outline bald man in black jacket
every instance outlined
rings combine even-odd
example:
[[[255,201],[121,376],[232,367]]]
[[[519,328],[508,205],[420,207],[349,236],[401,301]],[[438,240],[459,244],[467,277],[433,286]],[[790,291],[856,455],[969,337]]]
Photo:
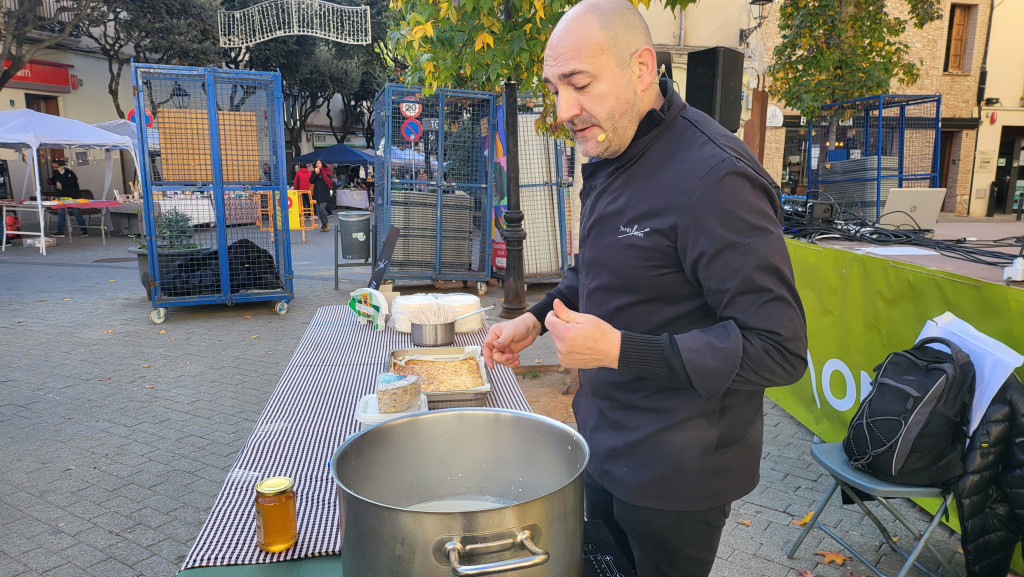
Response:
[[[806,325],[782,231],[780,189],[740,140],[702,113],[687,106],[667,81],[659,83],[651,36],[638,10],[625,0],[585,0],[564,15],[551,36],[545,52],[544,81],[556,98],[558,118],[574,137],[578,153],[591,159],[583,167],[580,250],[562,282],[524,316],[491,327],[483,347],[487,362],[518,366],[520,353],[545,329],[550,331],[562,366],[580,369],[580,388],[572,403],[578,426],[592,450],[585,477],[587,518],[601,518],[634,560],[639,577],[705,576],[710,573],[730,505],[757,485],[762,444],[762,401],[765,387],[788,385],[800,379],[806,368]]]

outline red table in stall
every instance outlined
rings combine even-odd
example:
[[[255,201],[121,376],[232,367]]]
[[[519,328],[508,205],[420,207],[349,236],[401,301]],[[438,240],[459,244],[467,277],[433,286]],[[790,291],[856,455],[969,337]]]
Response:
[[[33,200],[0,200],[0,209],[2,209],[2,219],[0,223],[2,227],[2,235],[0,235],[0,251],[5,251],[7,244],[7,211],[38,211],[42,220],[42,209],[62,209],[69,208],[90,209],[107,208],[121,206],[116,200],[85,200],[63,199],[61,200],[45,200],[40,203]],[[16,234],[23,236],[37,236],[41,237],[40,246],[40,253],[46,255],[44,233],[44,227],[41,222],[39,231],[17,231]],[[101,236],[105,245],[105,230],[101,224]]]

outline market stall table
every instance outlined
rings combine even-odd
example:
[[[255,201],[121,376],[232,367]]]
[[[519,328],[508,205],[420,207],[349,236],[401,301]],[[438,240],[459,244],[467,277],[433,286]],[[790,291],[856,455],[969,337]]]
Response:
[[[199,577],[215,575],[341,575],[339,519],[335,484],[329,472],[329,462],[335,450],[361,427],[355,418],[355,407],[361,397],[374,391],[376,376],[383,371],[390,351],[413,347],[409,335],[389,328],[379,333],[360,323],[346,306],[329,306],[318,309],[256,425],[236,459],[207,520],[182,565],[181,577]],[[263,552],[256,545],[253,505],[255,483],[264,478],[281,474],[295,479],[298,515],[298,543],[284,552],[273,554]],[[500,366],[490,371],[492,387],[484,406],[531,411],[511,370]],[[456,335],[455,346],[481,345],[484,331]]]
[[[144,233],[144,226],[141,214],[143,209],[143,204],[140,202],[125,202],[118,206],[107,209],[104,221],[106,226],[113,234],[128,235],[140,235]]]
[[[40,236],[40,252],[45,256],[45,226],[42,221],[43,217],[42,209],[63,209],[68,208],[91,209],[116,207],[120,205],[116,200],[99,200],[77,201],[72,200],[62,201],[43,201],[39,203],[34,200],[0,200],[0,208],[2,208],[2,220],[3,234],[0,240],[0,251],[5,251],[8,244],[7,239],[7,211],[37,211],[40,215],[40,228],[39,232],[31,231],[17,231],[16,234],[23,236]],[[101,225],[101,235],[105,245],[105,228]]]

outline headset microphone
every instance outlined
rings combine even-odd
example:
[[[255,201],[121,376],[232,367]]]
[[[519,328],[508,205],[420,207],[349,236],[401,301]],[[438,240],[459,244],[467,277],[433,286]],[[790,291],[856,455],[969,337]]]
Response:
[[[627,112],[607,130],[597,136],[597,141],[602,144],[607,138],[607,134],[613,130],[628,117],[629,117],[639,104],[640,104],[643,97],[643,93],[646,92],[647,88],[643,88],[637,97],[634,103]],[[657,85],[659,77],[655,76],[654,80],[652,81],[652,85]],[[662,67],[662,74],[664,71],[664,67]]]
[[[607,139],[607,134],[613,130],[628,117],[629,117],[640,103],[642,99],[642,93],[637,96],[637,97],[634,103],[627,112],[607,130],[597,136],[597,142],[603,142]]]

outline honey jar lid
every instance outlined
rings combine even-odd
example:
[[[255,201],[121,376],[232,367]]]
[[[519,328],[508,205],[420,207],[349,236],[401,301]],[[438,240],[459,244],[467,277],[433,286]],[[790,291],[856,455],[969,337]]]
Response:
[[[277,476],[264,479],[257,483],[255,488],[257,493],[262,496],[272,496],[281,495],[291,490],[294,485],[293,479],[285,476]]]

